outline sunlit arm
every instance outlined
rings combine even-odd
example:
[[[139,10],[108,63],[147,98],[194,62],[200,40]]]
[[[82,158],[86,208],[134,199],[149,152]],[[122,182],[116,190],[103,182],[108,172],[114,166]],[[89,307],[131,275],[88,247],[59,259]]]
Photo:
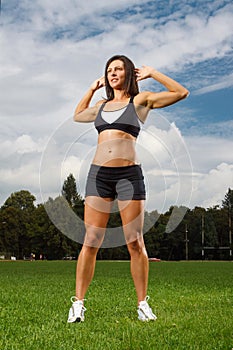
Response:
[[[95,92],[96,91],[100,88],[104,86],[103,76],[102,78],[98,79],[94,81],[90,88],[80,101],[77,106],[74,113],[73,119],[77,122],[90,122],[94,121],[98,112],[99,106],[99,102],[94,106],[93,107],[89,107],[90,103]]]
[[[136,69],[137,81],[149,78],[152,78],[163,85],[168,91],[157,92],[153,92],[147,91],[141,93],[141,103],[151,109],[158,108],[162,108],[175,103],[185,98],[189,95],[189,91],[183,86],[179,83],[171,78],[149,66],[144,66],[140,69]]]
[[[94,91],[90,89],[84,96],[80,101],[77,106],[74,113],[73,119],[77,122],[90,122],[94,120],[95,120],[95,118],[97,110],[97,106],[91,107],[89,107],[91,100],[94,94]]]

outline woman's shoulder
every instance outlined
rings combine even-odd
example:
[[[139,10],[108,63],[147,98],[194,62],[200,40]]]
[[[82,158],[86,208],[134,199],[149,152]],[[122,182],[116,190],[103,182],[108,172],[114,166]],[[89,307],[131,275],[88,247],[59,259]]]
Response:
[[[107,99],[104,99],[97,101],[95,105],[96,106],[101,106],[102,104],[107,102]]]
[[[139,92],[134,98],[134,104],[144,106],[146,106],[148,101],[148,98],[151,92],[149,91],[141,91],[143,92]]]

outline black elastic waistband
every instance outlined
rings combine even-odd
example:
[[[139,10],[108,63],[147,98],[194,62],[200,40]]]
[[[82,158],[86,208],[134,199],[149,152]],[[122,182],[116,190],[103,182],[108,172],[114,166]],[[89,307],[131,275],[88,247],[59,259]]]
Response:
[[[125,166],[119,166],[115,167],[109,166],[103,166],[95,164],[92,163],[91,166],[92,169],[96,169],[97,171],[102,170],[109,171],[107,170],[112,171],[122,171],[131,169],[136,168],[141,168],[141,165],[140,164],[136,164]]]

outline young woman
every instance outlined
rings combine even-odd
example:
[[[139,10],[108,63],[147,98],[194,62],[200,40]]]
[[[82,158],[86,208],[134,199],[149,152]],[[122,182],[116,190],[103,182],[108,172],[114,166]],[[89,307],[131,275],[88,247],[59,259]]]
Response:
[[[98,132],[98,142],[95,155],[91,165],[87,179],[85,201],[85,212],[84,217],[86,232],[84,243],[78,258],[76,274],[76,296],[71,298],[72,302],[68,318],[68,323],[84,321],[84,297],[94,274],[97,252],[103,240],[113,202],[117,197],[125,238],[131,261],[131,272],[135,287],[138,301],[138,319],[142,321],[157,320],[148,304],[147,290],[148,280],[148,258],[142,234],[144,213],[145,189],[143,174],[140,164],[138,164],[135,149],[136,140],[140,130],[140,125],[145,122],[148,113],[151,109],[160,108],[170,105],[188,96],[188,90],[177,82],[147,65],[136,69],[130,59],[122,55],[115,55],[107,61],[105,71],[105,76],[94,81],[87,92],[78,104],[75,111],[74,118],[75,122],[93,122]],[[162,84],[167,89],[163,92],[139,91],[137,82],[146,78],[151,78]],[[92,98],[95,92],[105,86],[107,99],[97,102],[95,106],[89,107]]]

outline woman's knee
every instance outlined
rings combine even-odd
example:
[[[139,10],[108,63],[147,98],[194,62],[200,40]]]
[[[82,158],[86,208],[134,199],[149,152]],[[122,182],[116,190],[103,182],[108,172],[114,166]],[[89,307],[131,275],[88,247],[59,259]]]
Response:
[[[96,247],[91,246],[87,245],[84,244],[82,248],[82,253],[84,256],[88,256],[89,257],[93,256],[93,257],[97,255],[98,252],[98,248]]]
[[[101,245],[103,241],[104,237],[104,231],[106,230],[95,228],[88,228],[86,231],[86,233],[84,241],[84,245],[87,247],[93,248],[97,248],[98,249]]]
[[[138,237],[138,238],[134,240],[127,243],[128,250],[130,254],[131,255],[135,254],[139,255],[145,252],[145,246],[144,241],[142,237]]]

